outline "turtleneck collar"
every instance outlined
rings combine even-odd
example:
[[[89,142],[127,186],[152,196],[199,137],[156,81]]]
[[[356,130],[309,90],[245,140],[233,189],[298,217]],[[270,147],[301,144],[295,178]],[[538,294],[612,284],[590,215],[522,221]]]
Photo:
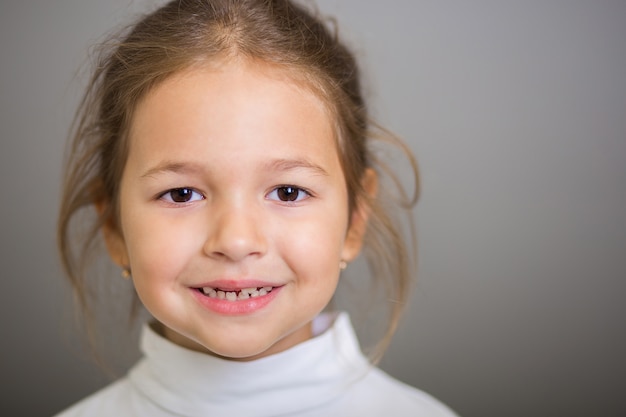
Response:
[[[148,326],[143,327],[141,347],[145,357],[130,372],[130,382],[148,398],[152,399],[158,406],[178,415],[189,416],[223,415],[264,417],[283,415],[295,415],[328,402],[341,395],[351,385],[366,374],[371,366],[361,352],[347,314],[343,313],[336,316],[320,315],[313,323],[314,332],[328,322],[333,325],[317,336],[286,351],[250,362],[230,361],[180,347],[163,338]]]

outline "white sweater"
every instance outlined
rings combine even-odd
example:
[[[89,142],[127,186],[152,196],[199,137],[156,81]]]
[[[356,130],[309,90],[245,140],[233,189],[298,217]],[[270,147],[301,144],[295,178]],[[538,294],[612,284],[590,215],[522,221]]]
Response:
[[[327,315],[319,316],[314,323],[314,328],[322,328],[321,334],[286,351],[250,362],[230,361],[185,349],[168,341],[145,325],[142,333],[141,347],[145,356],[132,368],[127,376],[76,404],[56,417],[170,417],[174,416],[207,417],[333,416],[454,417],[455,413],[427,394],[398,381],[371,365],[362,354],[347,315],[341,313],[334,321]]]

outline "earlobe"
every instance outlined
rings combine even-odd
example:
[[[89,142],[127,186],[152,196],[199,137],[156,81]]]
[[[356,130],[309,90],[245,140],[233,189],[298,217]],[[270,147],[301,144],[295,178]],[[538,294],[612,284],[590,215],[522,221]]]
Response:
[[[373,169],[367,168],[364,173],[361,183],[368,198],[361,198],[357,201],[356,206],[352,214],[349,228],[345,240],[341,260],[348,262],[354,260],[358,255],[361,249],[367,228],[367,224],[370,212],[370,206],[368,200],[374,200],[378,191],[378,175]]]
[[[95,205],[97,211],[100,216],[105,218],[102,224],[101,230],[107,250],[112,261],[117,265],[123,268],[129,268],[129,259],[125,242],[123,236],[116,226],[110,214],[106,215],[109,210],[108,204],[104,203],[98,203]]]
[[[107,225],[103,225],[102,231],[106,247],[110,257],[115,264],[123,268],[128,268],[129,262],[125,242],[120,233]]]

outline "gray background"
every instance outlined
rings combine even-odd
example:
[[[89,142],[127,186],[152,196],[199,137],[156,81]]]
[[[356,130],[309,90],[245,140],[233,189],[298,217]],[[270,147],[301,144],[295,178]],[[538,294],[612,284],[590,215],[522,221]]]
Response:
[[[626,266],[626,2],[617,0],[475,1],[400,1],[318,0],[322,12],[337,15],[341,29],[363,61],[372,106],[379,121],[405,138],[419,157],[424,190],[417,212],[420,258],[419,285],[412,298],[412,305],[382,366],[392,374],[437,396],[464,416],[626,416],[626,341],[625,322]],[[71,301],[56,258],[54,235],[64,140],[85,78],[75,71],[85,62],[89,46],[151,1],[36,0],[0,3],[0,178],[1,264],[0,415],[51,415],[107,382],[73,333]],[[137,356],[132,338],[111,340],[123,353],[115,362],[121,369]]]

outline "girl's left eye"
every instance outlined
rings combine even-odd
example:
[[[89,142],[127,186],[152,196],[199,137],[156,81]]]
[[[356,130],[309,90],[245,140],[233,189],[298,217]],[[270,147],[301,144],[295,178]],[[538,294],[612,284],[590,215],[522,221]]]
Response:
[[[196,191],[191,188],[187,188],[183,187],[169,190],[164,193],[159,198],[168,202],[180,204],[183,203],[187,203],[204,199],[204,196],[200,193]]]
[[[300,201],[310,196],[308,192],[300,188],[293,186],[280,186],[271,191],[271,192],[268,196],[269,199],[274,200],[285,202],[295,202]]]

